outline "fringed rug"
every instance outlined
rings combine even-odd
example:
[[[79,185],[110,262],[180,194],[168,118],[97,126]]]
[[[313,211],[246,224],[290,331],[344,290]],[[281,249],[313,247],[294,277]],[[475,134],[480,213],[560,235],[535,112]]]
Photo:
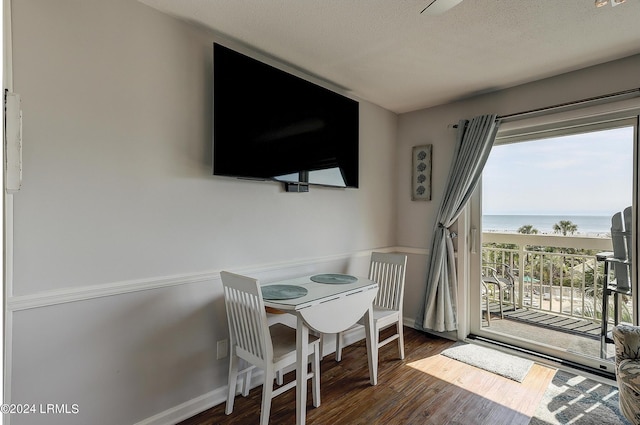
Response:
[[[582,425],[630,425],[621,413],[618,406],[618,388],[563,371],[558,371],[546,391],[529,425],[565,425],[569,424]]]
[[[443,351],[441,354],[454,359],[488,371],[513,380],[518,382],[522,382],[528,373],[533,364],[532,361],[508,354],[489,348],[473,344],[469,344],[461,342],[457,342],[449,348]]]

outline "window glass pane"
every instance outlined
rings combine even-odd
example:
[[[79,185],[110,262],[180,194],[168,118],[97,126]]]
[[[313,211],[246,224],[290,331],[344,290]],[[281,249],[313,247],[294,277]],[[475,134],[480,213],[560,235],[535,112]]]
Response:
[[[483,173],[483,215],[538,215],[603,216],[607,218],[604,225],[610,225],[608,221],[613,213],[619,211],[632,204],[633,170],[633,126],[511,144],[494,146]],[[601,229],[591,229],[586,221],[584,226],[577,230],[582,233]],[[537,230],[549,233],[552,229],[546,227]],[[496,228],[490,229],[483,225],[484,230],[501,230]],[[515,230],[512,222],[507,229]]]
[[[634,153],[637,127],[635,121],[628,120],[598,121],[571,126],[565,122],[554,129],[550,127],[543,134],[523,129],[506,143],[494,145],[483,172],[481,210],[482,245],[479,281],[483,283],[478,297],[480,326],[474,330],[480,334],[556,356],[594,368],[610,368],[615,355],[612,343],[601,338],[604,321],[607,331],[614,327],[614,301],[603,288],[615,280],[615,274],[608,279],[601,252],[612,250],[611,217],[634,203]],[[619,320],[632,323],[635,314],[634,299],[626,293],[619,300]]]

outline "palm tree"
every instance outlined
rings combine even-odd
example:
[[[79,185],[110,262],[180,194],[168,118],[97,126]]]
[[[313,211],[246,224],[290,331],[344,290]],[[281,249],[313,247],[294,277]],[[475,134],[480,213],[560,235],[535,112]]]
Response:
[[[577,225],[568,220],[562,220],[558,223],[554,224],[553,229],[554,233],[562,233],[563,236],[566,236],[568,232],[569,233],[573,235],[576,231],[577,231],[578,227]]]
[[[529,225],[524,225],[520,227],[517,231],[518,233],[523,234],[537,234],[539,233],[538,229],[537,229],[531,225],[527,224]]]

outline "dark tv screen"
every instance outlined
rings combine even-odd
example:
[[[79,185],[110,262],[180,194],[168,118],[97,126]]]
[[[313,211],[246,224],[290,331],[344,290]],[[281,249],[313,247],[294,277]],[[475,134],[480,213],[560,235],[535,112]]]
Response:
[[[213,175],[345,187],[358,187],[359,106],[357,101],[218,44],[214,43],[214,84]]]

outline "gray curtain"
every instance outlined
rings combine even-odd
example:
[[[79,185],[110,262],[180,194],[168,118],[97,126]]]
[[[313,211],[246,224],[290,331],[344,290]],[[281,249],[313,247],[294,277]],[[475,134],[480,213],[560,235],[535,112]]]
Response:
[[[440,332],[457,330],[457,280],[453,242],[449,228],[457,219],[470,198],[477,185],[491,150],[499,125],[496,115],[483,115],[472,119],[471,121],[463,120],[459,122],[455,151],[445,191],[434,228],[429,261],[427,270],[425,303],[417,323],[427,329]]]

